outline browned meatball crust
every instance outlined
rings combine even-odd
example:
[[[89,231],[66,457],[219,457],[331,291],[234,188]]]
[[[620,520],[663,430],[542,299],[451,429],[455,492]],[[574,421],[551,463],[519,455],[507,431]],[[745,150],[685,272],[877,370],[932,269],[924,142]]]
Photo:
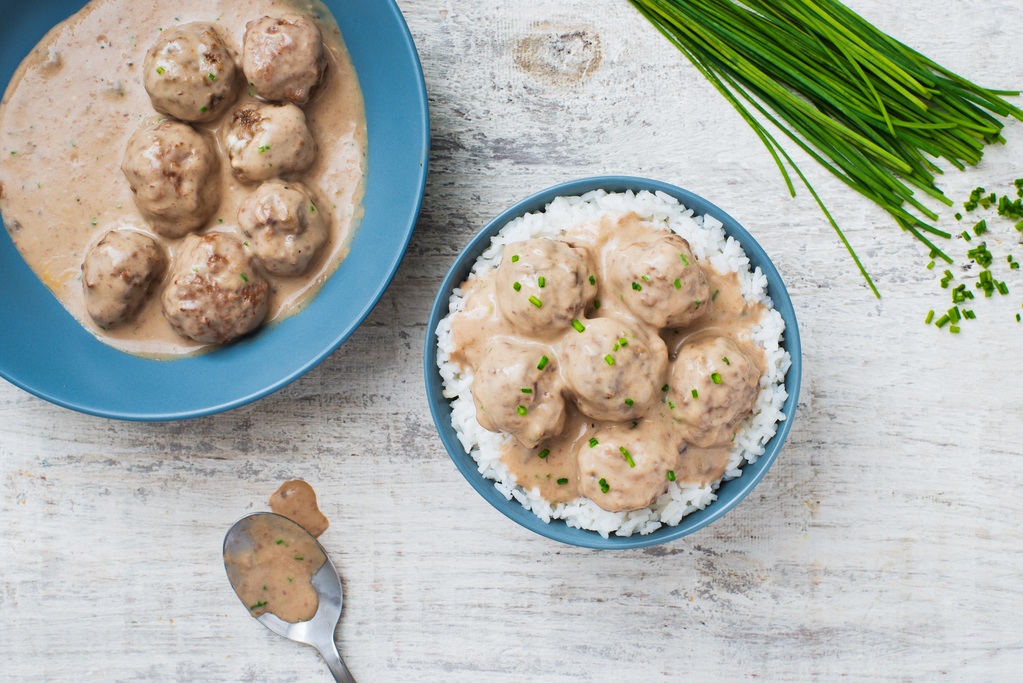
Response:
[[[320,30],[307,16],[293,14],[285,14],[279,17],[264,17],[247,23],[242,58],[242,67],[246,77],[259,96],[268,100],[303,105],[307,103],[322,79],[327,63]]]
[[[263,184],[244,201],[238,213],[238,222],[252,250],[260,259],[266,270],[271,274],[285,277],[300,275],[307,271],[320,249],[327,242],[328,232],[324,211],[317,208],[311,192],[303,183],[272,180]]]
[[[225,233],[212,233],[202,236],[190,236],[183,241],[168,283],[162,295],[163,315],[179,334],[200,342],[211,343],[227,343],[257,328],[267,315],[269,304],[269,284],[258,271],[256,264],[240,242]]]
[[[240,106],[231,113],[222,133],[224,145],[235,175],[243,180],[260,182],[290,174],[305,173],[316,160],[316,143],[308,126],[304,112],[295,105],[274,105],[251,102]]]
[[[133,230],[120,229],[107,232],[87,253],[82,266],[82,279],[87,311],[97,324],[108,329],[132,320],[146,301],[154,284],[159,281],[166,269],[166,258],[162,249],[150,236]]]
[[[207,122],[218,118],[235,98],[238,81],[235,60],[216,29],[211,24],[196,22],[182,25],[165,32],[160,40],[148,51],[144,65],[144,84],[156,111],[190,122]]]
[[[186,123],[168,120],[147,129],[140,129],[129,140],[121,168],[130,185],[137,206],[156,232],[168,238],[179,238],[203,226],[218,208],[220,202],[219,161],[208,140]]]

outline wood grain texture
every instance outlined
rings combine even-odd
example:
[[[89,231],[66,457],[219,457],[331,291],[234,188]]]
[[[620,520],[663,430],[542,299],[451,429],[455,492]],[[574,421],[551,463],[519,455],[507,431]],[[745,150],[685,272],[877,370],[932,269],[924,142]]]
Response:
[[[422,56],[430,99],[434,144],[425,203],[407,257],[379,306],[344,346],[305,377],[275,395],[224,415],[172,424],[126,424],[71,413],[0,382],[0,681],[327,681],[329,675],[314,651],[276,637],[250,618],[229,589],[220,558],[221,539],[233,519],[259,508],[282,480],[299,477],[313,483],[332,526],[321,539],[345,578],[345,610],[338,636],[340,650],[359,681],[615,681],[1011,681],[1023,670],[1023,531],[1023,408],[1020,310],[1023,276],[1000,268],[1012,294],[974,304],[978,316],[956,337],[922,324],[927,311],[951,305],[921,249],[882,212],[795,154],[872,272],[885,298],[875,301],[806,191],[789,198],[769,156],[739,117],[624,0],[457,0],[399,0]],[[449,460],[434,430],[423,393],[422,352],[429,305],[453,257],[488,220],[514,201],[556,182],[603,173],[636,174],[673,182],[715,201],[750,230],[774,259],[794,299],[804,345],[804,388],[790,438],[775,466],[751,496],[725,518],[682,541],[644,550],[600,553],[558,545],[513,525],[473,492]],[[912,46],[985,85],[1018,88],[1023,76],[1022,8],[1016,0],[854,1],[850,5]],[[939,181],[951,197],[963,199],[976,184],[1003,191],[1022,173],[1023,124],[1009,123],[1006,146],[991,150],[980,167]],[[988,242],[998,261],[1023,255],[1016,233],[1000,221]]]

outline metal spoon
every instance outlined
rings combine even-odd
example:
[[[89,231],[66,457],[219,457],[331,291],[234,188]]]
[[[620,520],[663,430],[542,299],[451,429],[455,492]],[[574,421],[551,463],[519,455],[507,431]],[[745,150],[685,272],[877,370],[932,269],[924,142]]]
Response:
[[[256,619],[273,632],[286,638],[312,646],[317,649],[338,683],[356,683],[340,656],[334,641],[334,632],[340,619],[342,607],[342,588],[340,578],[337,571],[325,550],[319,546],[327,560],[310,580],[319,600],[318,608],[313,618],[306,622],[289,623],[268,612]],[[224,539],[225,568],[233,588],[237,589],[226,557],[227,551],[254,544],[248,533],[249,522],[262,515],[276,517],[277,521],[292,528],[295,534],[304,534],[315,540],[305,529],[289,519],[273,513],[262,512],[247,515],[235,522]]]

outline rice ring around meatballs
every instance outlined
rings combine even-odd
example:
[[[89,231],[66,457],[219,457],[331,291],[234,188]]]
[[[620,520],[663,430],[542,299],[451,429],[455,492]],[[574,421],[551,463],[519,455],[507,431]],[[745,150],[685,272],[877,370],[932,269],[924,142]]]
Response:
[[[186,122],[207,122],[218,118],[236,97],[238,81],[235,61],[220,35],[210,23],[195,22],[182,25],[164,33],[161,39],[147,53],[144,64],[144,85],[156,110]]]
[[[306,16],[295,14],[285,14],[279,17],[264,17],[249,22],[246,27],[242,57],[242,67],[246,77],[259,96],[267,100],[302,105],[307,103],[320,84],[327,66],[320,29]]]
[[[187,124],[178,121],[166,120],[150,128],[139,129],[129,140],[121,168],[130,185],[137,207],[158,234],[172,239],[181,237],[204,226],[220,205],[219,159],[207,139]]]
[[[270,274],[286,277],[301,275],[307,271],[321,248],[329,238],[324,210],[317,210],[311,191],[303,183],[272,180],[263,184],[243,202],[238,214],[238,223],[249,242],[250,247]]]
[[[212,233],[202,236],[189,236],[181,244],[174,268],[162,296],[163,315],[178,333],[199,342],[224,344],[231,341],[257,328],[268,314],[270,288],[268,282],[258,271],[256,264],[239,241],[225,233]]]

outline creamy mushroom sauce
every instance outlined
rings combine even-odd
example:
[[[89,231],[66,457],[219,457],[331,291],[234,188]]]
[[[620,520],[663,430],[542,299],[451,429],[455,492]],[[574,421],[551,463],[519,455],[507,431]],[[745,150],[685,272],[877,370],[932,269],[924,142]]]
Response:
[[[94,0],[77,14],[52,29],[23,62],[7,87],[0,110],[0,208],[9,234],[30,267],[76,319],[105,343],[128,353],[157,358],[179,357],[218,347],[180,337],[162,316],[158,284],[134,321],[104,331],[86,311],[81,280],[83,260],[90,246],[111,229],[124,228],[149,234],[163,244],[172,263],[181,240],[158,237],[139,213],[120,167],[129,137],[140,128],[155,124],[162,116],[155,111],[143,83],[143,64],[147,52],[171,27],[198,21],[213,23],[239,63],[247,21],[294,12],[312,16],[324,35],[328,64],[322,85],[304,109],[318,148],[317,160],[301,180],[319,196],[317,206],[329,215],[330,235],[310,271],[299,277],[268,277],[272,291],[266,323],[300,312],[347,255],[351,236],[359,222],[366,164],[366,127],[363,101],[357,77],[333,16],[322,2],[271,0],[181,0],[171,3],[148,0]],[[236,223],[239,206],[258,186],[235,178],[224,149],[219,149],[222,203],[201,231],[227,231],[242,237]],[[219,146],[224,116],[212,122],[193,124]],[[235,106],[251,101],[250,88],[241,87]]]
[[[255,618],[269,612],[290,623],[310,620],[318,610],[318,597],[311,583],[312,578],[327,560],[319,545],[310,536],[318,538],[329,526],[329,521],[318,508],[316,495],[311,485],[301,480],[291,480],[283,483],[270,497],[270,506],[274,515],[262,514],[249,518],[243,531],[254,543],[227,551],[224,558],[232,586]],[[286,520],[296,523],[302,529],[297,529]]]
[[[521,267],[526,257],[515,258],[525,243],[506,244],[501,267],[463,283],[465,310],[452,318],[452,361],[474,375],[473,393],[480,425],[497,432],[478,396],[480,372],[504,373],[510,377],[505,398],[555,425],[553,432],[529,446],[514,438],[505,441],[501,459],[521,487],[538,490],[549,503],[567,502],[585,495],[606,510],[617,511],[644,508],[665,491],[671,478],[681,483],[711,483],[723,477],[737,422],[751,412],[765,364],[763,351],[750,334],[766,309],[760,304],[748,304],[742,297],[737,274],[721,274],[709,262],[692,259],[707,281],[708,299],[691,308],[697,317],[683,326],[659,328],[638,317],[625,298],[642,292],[620,278],[623,268],[636,271],[636,286],[643,287],[644,268],[653,276],[658,267],[635,250],[671,234],[641,222],[634,213],[570,231],[563,241],[586,252],[596,286],[588,290],[584,281],[580,292],[586,301],[577,320],[587,333],[559,328],[553,312],[546,314],[554,329],[510,323],[499,303],[511,296],[541,298],[542,312],[559,294],[549,293],[551,270],[566,269],[554,260],[541,286],[539,270],[509,284],[501,271]],[[622,405],[623,419],[595,419],[582,413],[579,406],[601,396],[581,396],[569,387],[589,378],[566,368],[566,348],[586,342],[582,336],[609,326],[632,331],[644,350],[632,366],[646,368],[646,376],[619,378],[634,396],[656,391],[655,399]],[[736,349],[726,366],[718,357],[705,362],[717,362],[715,383],[753,391],[710,405],[691,395],[697,384],[686,373],[685,363],[702,349],[717,353],[721,348]],[[542,372],[529,365],[526,377],[509,368],[523,366],[512,354],[505,363],[487,358],[511,348],[517,349],[533,363],[547,357]],[[590,374],[623,366],[626,348],[616,345],[597,351],[615,362]],[[563,428],[556,430],[558,397],[565,396]],[[622,253],[636,261],[625,266],[612,263]],[[522,428],[519,438],[537,434],[537,430]],[[587,413],[600,412],[591,404]],[[681,281],[674,288],[685,293]],[[686,386],[672,385],[676,378]],[[681,310],[682,320],[691,315]]]
[[[311,485],[301,480],[291,480],[284,483],[270,496],[270,507],[273,512],[288,518],[300,525],[315,537],[319,537],[329,526],[329,521],[323,513],[318,508],[316,495]]]
[[[294,623],[311,619],[318,609],[318,596],[311,583],[312,578],[325,562],[326,557],[313,537],[286,520],[270,514],[260,514],[249,519],[242,531],[250,537],[253,543],[224,553],[224,560],[232,586],[253,617],[258,617],[268,611],[286,622]]]

